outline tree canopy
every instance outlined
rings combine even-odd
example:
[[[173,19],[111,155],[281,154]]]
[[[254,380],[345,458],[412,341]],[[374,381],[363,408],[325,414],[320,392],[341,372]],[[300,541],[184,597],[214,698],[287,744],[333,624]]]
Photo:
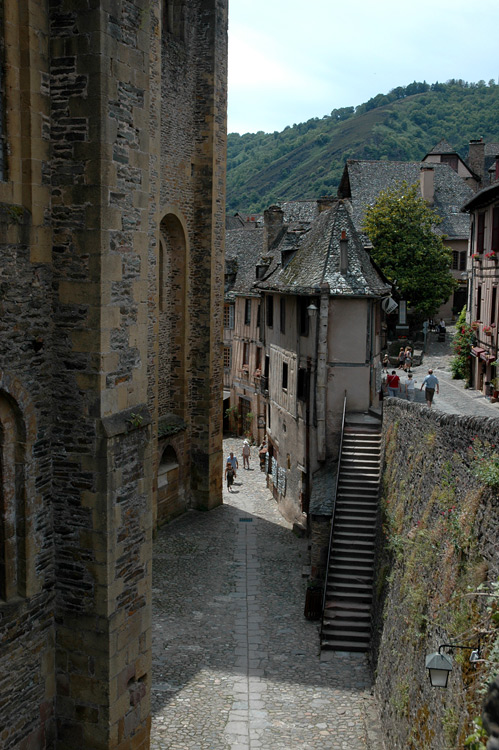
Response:
[[[391,282],[395,283],[402,299],[406,300],[418,317],[431,317],[449,297],[456,285],[450,273],[452,253],[444,244],[443,239],[435,230],[441,219],[427,204],[420,194],[418,185],[409,185],[403,181],[399,186],[381,192],[375,204],[369,207],[366,213],[364,229],[373,245],[372,257]]]

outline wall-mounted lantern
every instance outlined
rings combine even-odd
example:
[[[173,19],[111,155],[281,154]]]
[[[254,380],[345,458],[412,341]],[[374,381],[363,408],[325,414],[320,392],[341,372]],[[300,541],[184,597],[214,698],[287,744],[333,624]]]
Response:
[[[451,653],[454,648],[471,650],[470,663],[475,665],[480,659],[480,643],[477,647],[454,644],[444,644],[440,645],[438,651],[427,656],[425,665],[429,673],[430,682],[433,687],[439,687],[446,688],[449,674],[452,670],[453,665],[452,660],[449,655],[441,653],[441,649],[449,649]]]

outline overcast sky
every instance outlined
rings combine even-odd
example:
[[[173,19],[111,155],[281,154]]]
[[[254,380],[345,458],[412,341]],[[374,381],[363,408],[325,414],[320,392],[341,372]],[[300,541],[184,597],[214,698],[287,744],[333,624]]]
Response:
[[[499,0],[485,0],[475,3],[465,0],[312,0],[306,3],[302,0],[229,0],[229,87],[228,132],[281,131],[285,126],[328,114],[335,108],[359,105],[379,93],[385,93],[398,86],[404,86],[415,80],[431,83],[455,78],[473,82],[494,79],[497,84],[499,73],[499,46],[496,41],[499,16]]]

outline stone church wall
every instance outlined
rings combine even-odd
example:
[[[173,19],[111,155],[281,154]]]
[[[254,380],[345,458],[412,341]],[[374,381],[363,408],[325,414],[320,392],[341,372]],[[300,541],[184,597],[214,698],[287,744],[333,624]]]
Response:
[[[6,750],[35,750],[87,748],[145,749],[149,745],[152,536],[157,488],[158,416],[180,404],[184,431],[175,441],[191,506],[212,507],[221,501],[222,286],[227,2],[175,3],[145,0],[82,2],[78,0],[2,0],[0,10],[5,10],[6,130],[9,149],[6,174],[0,185],[0,686],[0,746]],[[177,359],[184,358],[183,380],[172,367],[169,386],[182,393],[172,402],[157,374],[177,357],[171,334],[160,340],[160,225],[164,215],[180,217],[187,247],[184,288],[175,299],[187,298],[174,331],[185,328]],[[168,82],[160,59],[166,55],[162,12],[185,13],[191,44],[172,51]],[[167,155],[161,125],[171,117],[191,151]],[[175,87],[184,74],[192,81],[187,91]],[[174,278],[164,294],[175,298]]]
[[[487,610],[492,585],[499,580],[498,532],[499,526],[498,491],[476,476],[477,467],[496,455],[499,441],[499,420],[449,415],[397,399],[386,399],[383,425],[385,456],[382,502],[383,514],[379,537],[380,556],[374,585],[377,597],[374,619],[374,666],[376,677],[376,691],[381,707],[383,725],[389,748],[430,748],[440,750],[460,747],[472,729],[470,721],[481,713],[482,695],[479,690],[494,674],[494,648],[499,649],[499,631],[494,627]],[[446,642],[476,646],[481,633],[484,660],[474,669],[469,663],[471,649],[454,651],[454,667],[446,690],[431,687],[425,668],[425,657]]]

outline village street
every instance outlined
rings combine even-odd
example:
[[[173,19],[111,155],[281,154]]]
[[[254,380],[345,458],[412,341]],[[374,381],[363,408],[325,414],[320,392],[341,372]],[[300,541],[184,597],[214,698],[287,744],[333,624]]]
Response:
[[[434,397],[433,408],[437,409],[446,413],[495,418],[499,418],[499,402],[492,403],[479,391],[465,388],[464,380],[453,380],[450,365],[453,356],[451,342],[454,330],[451,326],[447,331],[446,342],[438,342],[436,333],[430,333],[422,365],[413,368],[413,377],[416,383],[415,401],[419,403],[425,404],[424,390],[420,391],[421,384],[430,367],[439,380],[440,394]],[[405,383],[405,376],[398,370],[402,383]]]
[[[279,513],[253,454],[249,471],[242,469],[241,440],[225,440],[225,454],[233,448],[241,463],[232,494],[224,488],[224,506],[208,513],[190,512],[158,532],[154,550],[153,617],[152,750],[356,750],[381,750],[366,656],[342,653],[323,661],[319,654],[318,624],[304,619],[305,581],[302,571],[307,562],[307,540],[297,538]]]

